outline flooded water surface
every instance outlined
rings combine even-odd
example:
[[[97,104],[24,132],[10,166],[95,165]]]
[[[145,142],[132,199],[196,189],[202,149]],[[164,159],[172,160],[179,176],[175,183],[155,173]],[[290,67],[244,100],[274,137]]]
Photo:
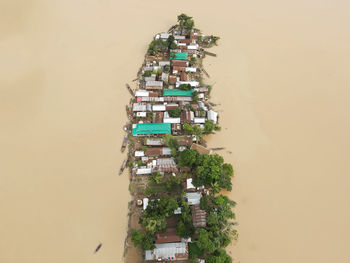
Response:
[[[98,0],[84,1],[2,0],[0,4],[0,154],[1,162],[0,206],[2,211],[0,222],[0,262],[12,263],[27,262],[122,262],[124,242],[127,226],[127,204],[130,200],[127,175],[118,176],[119,167],[125,156],[119,152],[123,135],[122,127],[126,121],[124,109],[129,99],[125,84],[135,78],[148,44],[154,34],[167,29],[174,23],[177,15],[183,12],[194,16],[197,26],[205,32],[220,35],[219,46],[212,49],[219,57],[207,58],[204,65],[211,77],[207,82],[214,85],[212,99],[218,106],[222,131],[209,138],[210,147],[226,147],[221,153],[235,168],[234,187],[231,196],[238,204],[235,212],[239,223],[239,241],[228,248],[236,262],[279,262],[348,263],[350,259],[347,248],[350,234],[349,189],[350,124],[349,113],[350,78],[348,73],[350,57],[349,3],[345,1],[221,1],[217,5],[210,1],[178,1],[176,5],[159,1],[126,1]],[[101,242],[103,247],[96,253],[92,253]]]

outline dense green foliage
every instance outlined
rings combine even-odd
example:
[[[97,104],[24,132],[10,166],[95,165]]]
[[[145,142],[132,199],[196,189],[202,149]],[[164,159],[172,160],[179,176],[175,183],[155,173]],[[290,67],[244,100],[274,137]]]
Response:
[[[149,250],[154,248],[155,247],[154,242],[154,236],[152,233],[148,233],[144,234],[140,231],[138,230],[133,230],[131,234],[131,240],[133,243],[135,247],[140,247],[144,250]]]
[[[170,193],[178,193],[182,191],[183,189],[183,187],[181,183],[181,179],[178,177],[174,176],[170,176],[164,183],[166,191]]]
[[[161,197],[160,200],[151,200],[148,204],[147,208],[139,219],[139,223],[144,226],[147,232],[153,233],[160,231],[164,231],[166,228],[166,218],[171,216],[174,214],[174,210],[178,208],[178,203],[174,198],[168,197]]]
[[[192,94],[192,101],[194,102],[198,102],[198,92],[196,91],[195,90]]]
[[[176,231],[177,235],[182,236],[180,237],[188,238],[193,236],[195,229],[192,223],[192,219],[191,210],[187,202],[183,200],[181,204],[181,212],[180,216],[178,220],[177,230]]]
[[[199,158],[199,154],[196,150],[186,149],[180,153],[178,159],[177,157],[178,165],[181,167],[188,167],[192,168],[196,163],[196,162]]]
[[[176,49],[177,46],[175,42],[174,41],[175,39],[173,35],[170,35],[166,41],[166,42],[168,49]]]
[[[168,45],[166,41],[163,41],[160,39],[156,40],[153,40],[149,45],[148,49],[148,53],[151,55],[155,55],[160,52],[164,52],[168,50]]]
[[[209,120],[206,120],[204,125],[204,129],[203,133],[206,134],[210,134],[214,131],[213,130],[217,131],[221,129],[220,128],[218,125],[214,124],[214,122]]]
[[[151,71],[145,71],[144,75],[142,76],[147,77],[151,77],[151,76],[153,72]]]
[[[194,135],[200,137],[202,136],[203,132],[201,128],[199,126],[195,125],[191,126],[191,125],[187,123],[186,122],[183,126],[185,133],[188,134]]]
[[[170,116],[171,117],[176,118],[180,117],[182,109],[179,107],[172,109],[168,111],[168,112]]]
[[[189,167],[193,170],[194,174],[194,178],[193,183],[195,186],[199,186],[203,185],[210,186],[214,192],[218,192],[222,189],[231,190],[232,188],[231,178],[233,175],[233,170],[232,165],[224,163],[224,161],[222,157],[216,154],[213,155],[199,154],[196,150],[187,149],[178,154],[177,161],[180,167]]]
[[[188,244],[189,256],[190,259],[196,259],[203,255],[204,254],[204,250],[199,248],[197,244],[197,242],[193,242]]]
[[[151,174],[150,179],[152,183],[156,184],[160,184],[162,182],[163,176],[159,171],[155,171],[155,172]]]
[[[179,89],[184,90],[192,90],[192,86],[189,84],[181,84],[179,87]]]
[[[178,16],[179,28],[182,29],[190,30],[193,29],[194,25],[194,20],[190,17],[185,14],[182,14]]]
[[[178,149],[179,145],[179,144],[176,138],[173,138],[175,137],[169,134],[168,134],[164,136],[164,141],[165,145],[169,147],[170,149],[171,147],[171,154],[174,156],[178,155],[177,154]]]

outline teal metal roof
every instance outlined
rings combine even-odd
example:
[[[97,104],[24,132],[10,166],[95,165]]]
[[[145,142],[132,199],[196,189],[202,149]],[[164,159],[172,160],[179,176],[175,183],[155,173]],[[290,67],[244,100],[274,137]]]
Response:
[[[163,96],[190,96],[188,97],[192,96],[193,90],[188,90],[172,89],[164,89],[163,92]]]
[[[170,56],[170,60],[174,59],[177,60],[187,60],[188,56],[188,53],[184,52],[177,52],[174,57]]]
[[[136,128],[133,128],[132,133],[134,135],[140,135],[159,134],[171,134],[171,124],[169,123],[138,123],[140,124],[136,124]]]

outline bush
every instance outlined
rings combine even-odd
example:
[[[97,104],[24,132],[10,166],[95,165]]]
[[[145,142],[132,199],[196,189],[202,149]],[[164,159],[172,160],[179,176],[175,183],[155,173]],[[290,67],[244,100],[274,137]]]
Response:
[[[181,84],[179,87],[179,89],[184,90],[192,90],[192,86],[189,84]]]
[[[181,113],[181,108],[177,107],[177,108],[172,109],[168,111],[168,112],[170,116],[170,117],[175,118],[176,118],[180,117]]]
[[[154,241],[154,236],[152,233],[148,233],[144,234],[140,231],[138,230],[132,230],[131,236],[131,240],[133,243],[135,247],[140,247],[144,250],[149,250],[155,248]]]
[[[151,77],[152,73],[152,71],[145,71],[144,75],[142,76],[147,77]]]
[[[175,176],[170,176],[165,182],[165,188],[168,192],[172,193],[181,192],[183,189],[180,178]]]
[[[166,41],[163,41],[160,39],[156,40],[153,40],[150,44],[148,49],[148,53],[151,55],[155,55],[160,52],[164,52],[168,50],[168,47]]]
[[[196,242],[192,243],[188,243],[189,257],[191,259],[196,259],[204,254],[204,250],[200,249],[197,244]]]

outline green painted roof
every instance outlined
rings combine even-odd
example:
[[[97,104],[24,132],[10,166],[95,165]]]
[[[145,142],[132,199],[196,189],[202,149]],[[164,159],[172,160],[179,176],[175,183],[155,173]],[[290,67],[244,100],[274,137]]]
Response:
[[[174,59],[177,60],[187,60],[188,56],[188,53],[184,52],[177,52],[176,54],[175,52],[175,57],[170,56],[170,60]]]
[[[193,90],[188,90],[172,89],[164,89],[163,92],[163,96],[192,96]]]
[[[138,123],[140,124],[136,124],[136,128],[133,128],[132,133],[134,135],[140,135],[159,134],[171,134],[171,124],[169,123]]]

